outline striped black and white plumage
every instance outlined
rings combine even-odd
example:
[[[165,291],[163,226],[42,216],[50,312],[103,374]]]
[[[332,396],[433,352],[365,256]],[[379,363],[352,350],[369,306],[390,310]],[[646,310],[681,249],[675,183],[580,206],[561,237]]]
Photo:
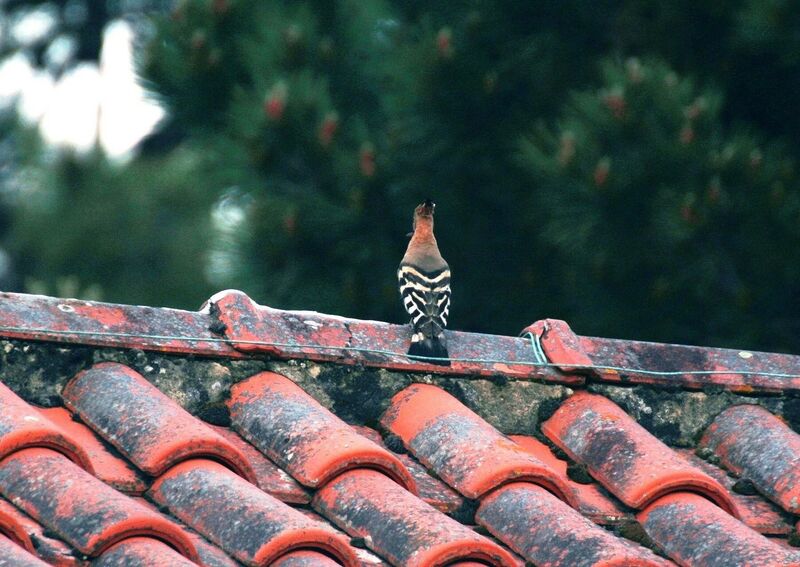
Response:
[[[428,199],[414,210],[414,231],[406,253],[398,269],[399,289],[404,308],[411,318],[413,332],[408,353],[411,355],[445,359],[449,358],[444,331],[449,316],[450,300],[450,268],[441,255],[433,233],[433,210],[435,205]],[[448,360],[430,360],[433,364],[450,365]]]

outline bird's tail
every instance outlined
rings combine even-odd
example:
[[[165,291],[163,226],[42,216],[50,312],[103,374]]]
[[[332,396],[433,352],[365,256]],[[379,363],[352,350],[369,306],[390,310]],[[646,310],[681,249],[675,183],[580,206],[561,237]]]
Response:
[[[426,336],[421,333],[415,333],[412,337],[408,354],[412,356],[417,356],[441,359],[448,359],[449,357],[445,338],[443,334],[437,336],[431,337]],[[424,362],[438,365],[447,366],[451,364],[449,360],[424,360]]]

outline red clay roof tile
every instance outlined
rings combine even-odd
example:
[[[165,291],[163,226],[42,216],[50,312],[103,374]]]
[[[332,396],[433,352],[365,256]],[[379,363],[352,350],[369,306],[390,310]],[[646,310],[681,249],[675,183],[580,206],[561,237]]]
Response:
[[[263,372],[232,386],[230,404],[232,425],[235,429],[300,482],[308,487],[318,487],[342,472],[357,467],[366,467],[380,470],[409,490],[416,493],[416,485],[413,478],[397,457],[360,434],[323,406],[288,378],[271,372]]]
[[[197,559],[196,550],[184,533],[156,514],[105,484],[73,463],[61,454],[49,449],[33,448],[17,451],[0,462],[0,493],[6,498],[52,530],[82,553],[95,557],[111,545],[133,535],[148,535],[164,540],[192,560]]]
[[[47,567],[48,564],[39,559],[24,548],[19,546],[16,542],[6,537],[0,532],[0,567]]]
[[[517,560],[506,550],[428,505],[378,471],[367,469],[357,469],[343,473],[318,490],[312,502],[314,508],[352,536],[361,537],[370,548],[393,564],[408,567],[442,567],[461,560],[474,559],[493,566],[517,566]]]
[[[96,477],[120,491],[129,494],[142,494],[148,485],[144,475],[121,457],[113,453],[91,429],[75,420],[70,412],[63,407],[43,408],[38,410],[54,423],[64,432],[76,440],[84,450],[90,461]]]
[[[672,564],[586,520],[609,525],[626,534],[637,518],[654,541],[681,565],[717,566],[716,560],[761,565],[796,564],[798,552],[782,538],[771,542],[697,494],[679,492],[653,500],[674,472],[690,468],[689,480],[666,489],[700,491],[739,513],[744,523],[768,535],[789,535],[794,519],[759,496],[730,493],[735,479],[685,450],[674,450],[660,443],[605,397],[581,392],[564,402],[542,429],[578,461],[613,478],[619,494],[651,504],[637,516],[595,483],[575,483],[567,473],[567,464],[525,429],[526,435],[506,437],[437,386],[415,385],[389,399],[402,382],[386,391],[379,407],[392,403],[383,420],[434,472],[428,472],[412,455],[390,453],[375,430],[345,424],[285,377],[265,372],[238,383],[246,373],[276,366],[262,360],[263,354],[430,373],[418,380],[452,384],[456,393],[472,391],[459,377],[438,378],[434,373],[467,374],[582,385],[584,381],[671,384],[698,388],[710,385],[754,393],[800,391],[800,379],[735,371],[800,373],[800,357],[579,337],[562,321],[545,320],[531,326],[549,360],[562,368],[533,366],[537,358],[529,339],[451,332],[451,355],[468,359],[445,369],[405,358],[408,327],[260,307],[238,292],[215,296],[204,311],[195,313],[0,293],[0,335],[166,352],[163,361],[187,362],[176,353],[219,356],[208,364],[230,364],[232,423],[255,447],[227,428],[209,426],[184,411],[133,370],[116,362],[99,364],[75,378],[63,396],[103,440],[61,408],[39,410],[10,394],[22,417],[3,432],[6,398],[0,390],[0,489],[16,506],[0,498],[0,535],[54,566],[87,567],[82,553],[101,554],[94,562],[118,560],[125,565],[164,565],[165,561],[146,556],[150,552],[194,561],[204,567],[234,567],[233,558],[175,518],[182,519],[246,564],[321,565],[437,565],[468,567],[523,564],[504,545],[465,526],[474,521],[538,565],[569,565],[664,565]],[[724,465],[748,478],[752,475],[728,456],[759,447],[789,463],[797,435],[762,409],[754,411],[753,437],[739,436],[724,456],[716,446]],[[41,421],[53,448],[24,448],[29,424]],[[306,504],[313,495],[313,505],[356,539],[351,542],[329,522],[307,509],[293,510],[284,503]],[[154,480],[131,465],[162,475],[145,495],[157,504],[122,494],[138,494]],[[581,368],[587,363],[634,367],[632,372]],[[352,449],[368,442],[372,457],[360,461]],[[631,457],[632,468],[615,470],[614,462]],[[236,471],[250,467],[251,484],[224,466]],[[137,357],[110,355],[143,369]],[[532,459],[543,473],[527,481]],[[56,451],[66,454],[95,474],[89,475]],[[295,345],[317,339],[320,351]],[[397,482],[418,487],[419,497],[403,489]],[[24,439],[2,453],[3,441]],[[480,498],[476,503],[455,492],[453,488]],[[384,558],[352,546],[366,544]],[[614,422],[616,435],[609,436],[606,421]],[[298,467],[298,454],[313,457]],[[17,347],[8,341],[0,357]],[[33,513],[47,529],[17,508]],[[562,388],[522,382],[532,388]],[[256,344],[236,343],[249,335]],[[198,357],[187,367],[203,368]],[[743,561],[736,545],[747,547]],[[105,443],[119,448],[127,462]],[[575,506],[570,508],[547,490]],[[771,408],[782,406],[755,399]]]
[[[189,458],[200,456],[217,459],[248,480],[256,481],[255,473],[243,454],[235,447],[207,425],[189,413],[136,372],[120,363],[107,362],[97,364],[75,376],[61,392],[65,404],[93,429],[114,445],[140,469],[156,477],[176,463]]]
[[[450,485],[469,498],[477,498],[500,485],[513,480],[527,480],[540,484],[561,498],[573,502],[571,490],[564,480],[544,462],[509,439],[448,393],[434,385],[414,384],[393,396],[391,405],[382,418],[382,425],[397,435],[415,456]]]
[[[337,567],[339,564],[329,557],[321,553],[307,550],[299,550],[287,554],[272,563],[272,567]]]
[[[402,462],[415,480],[420,498],[437,509],[457,519],[463,523],[471,522],[474,509],[470,502],[442,481],[428,473],[424,466],[408,454],[400,454],[396,457]],[[380,445],[386,447],[379,432],[366,426],[352,426],[356,431]]]
[[[185,558],[163,542],[147,537],[133,537],[124,540],[114,545],[107,550],[97,559],[92,563],[92,567],[153,567],[157,566],[172,567],[196,567],[195,563]]]
[[[574,333],[565,321],[553,319],[546,319],[535,322],[522,330],[521,335],[530,334],[537,338],[548,361],[558,366],[563,372],[572,373],[576,371],[583,373],[588,372],[580,366],[593,365],[592,361],[583,349],[578,336]]]
[[[30,552],[35,552],[35,548],[31,539],[30,534],[21,520],[21,513],[10,503],[0,498],[0,533],[13,541]]]
[[[27,447],[48,447],[60,452],[92,474],[93,468],[91,461],[80,443],[67,434],[48,419],[40,412],[20,398],[0,381],[0,459],[14,452]]]
[[[361,546],[357,547],[353,545],[354,541],[352,539],[349,545],[358,558],[361,567],[386,567],[388,564],[382,561],[380,558]],[[336,534],[345,535],[344,533],[312,509],[308,508],[296,508],[298,512],[318,523],[321,528],[328,530]]]
[[[4,329],[2,335],[8,337],[44,340],[68,343],[143,349],[164,352],[189,353],[237,357],[241,354],[209,330],[216,319],[207,312],[192,312],[172,309],[104,303],[73,299],[66,299],[24,294],[0,292],[0,320]]]
[[[196,548],[198,557],[199,564],[203,567],[236,567],[240,564],[235,561],[219,548],[201,536],[196,532],[175,518],[161,512],[156,505],[142,497],[136,497],[135,501],[153,511],[185,533],[187,537]]]
[[[8,501],[0,497],[0,521],[5,528],[0,528],[0,533],[10,534],[14,533],[13,539],[20,545],[31,552],[35,551],[37,555],[51,565],[59,567],[77,567],[85,563],[78,559],[72,549],[62,541],[51,536],[41,525]],[[17,532],[22,529],[22,534]]]
[[[615,536],[594,523],[538,485],[525,482],[515,482],[503,486],[484,497],[476,515],[477,521],[499,539],[536,565],[542,567],[568,566],[573,567],[663,567],[671,564],[643,547]]]
[[[583,376],[566,375],[553,368],[535,365],[536,357],[530,348],[530,342],[520,338],[472,333],[446,331],[451,360],[451,366],[438,366],[419,360],[412,360],[406,356],[411,334],[410,326],[342,318],[306,311],[286,311],[258,305],[242,292],[231,290],[216,295],[210,301],[225,328],[225,335],[238,350],[249,353],[264,353],[283,358],[297,358],[381,367],[406,371],[434,371],[441,373],[491,376],[499,373],[521,379],[539,378],[572,384],[583,384]]]
[[[547,464],[565,480],[573,494],[575,508],[582,514],[598,524],[613,525],[625,521],[633,521],[633,514],[628,509],[612,496],[608,495],[602,487],[596,483],[586,484],[579,483],[570,479],[567,473],[568,462],[557,458],[545,444],[530,436],[512,435],[509,438]]]
[[[794,514],[800,514],[800,436],[779,419],[764,408],[754,405],[739,405],[731,407],[719,414],[701,439],[700,446],[711,449],[726,468],[738,475],[751,481],[760,492],[786,510]]]
[[[728,565],[739,565],[751,567],[787,567],[800,565],[800,551],[791,551],[778,545],[734,518],[706,499],[694,493],[680,492],[660,497],[638,514],[638,518],[648,536],[673,559],[681,565],[714,567]]]
[[[578,392],[565,401],[541,427],[545,435],[575,460],[586,465],[591,475],[624,503],[639,510],[670,491],[695,491],[704,495],[733,515],[739,514],[730,496],[718,482],[684,459],[641,426],[613,402],[602,396],[585,392]]]
[[[599,372],[596,377],[607,382],[622,382],[630,384],[650,384],[699,389],[714,387],[747,394],[758,392],[800,392],[800,357],[793,355],[669,344],[590,337],[580,337],[580,345],[595,365],[619,367],[628,370]]]
[[[244,564],[257,566],[267,565],[289,551],[300,548],[315,549],[332,555],[348,567],[356,567],[357,561],[346,540],[330,531],[321,528],[298,512],[251,484],[216,462],[203,459],[193,459],[174,466],[154,483],[148,494],[153,501],[215,543]]]
[[[286,503],[299,504],[308,504],[311,499],[311,494],[287,473],[271,461],[256,448],[230,429],[226,427],[212,426],[213,429],[228,441],[244,455],[256,475],[256,485],[266,492]]]
[[[758,532],[767,535],[788,535],[792,532],[793,528],[789,514],[781,509],[776,505],[759,495],[752,494],[740,494],[733,489],[737,481],[722,469],[698,457],[693,449],[677,449],[676,451],[717,481],[728,490],[737,508],[741,521]]]

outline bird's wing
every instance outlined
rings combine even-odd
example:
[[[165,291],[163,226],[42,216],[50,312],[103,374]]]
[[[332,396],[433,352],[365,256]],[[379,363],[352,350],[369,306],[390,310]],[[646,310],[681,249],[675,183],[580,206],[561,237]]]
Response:
[[[415,329],[421,330],[428,336],[436,336],[445,328],[449,314],[450,300],[450,270],[446,267],[431,273],[407,264],[401,264],[398,273],[398,277],[402,301]]]

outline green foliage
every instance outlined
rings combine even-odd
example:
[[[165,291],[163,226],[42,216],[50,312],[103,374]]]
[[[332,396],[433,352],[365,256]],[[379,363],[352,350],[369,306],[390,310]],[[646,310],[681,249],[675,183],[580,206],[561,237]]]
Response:
[[[65,154],[43,168],[41,162],[26,165],[18,174],[24,179],[16,208],[16,219],[9,243],[16,257],[24,260],[25,281],[28,291],[154,305],[198,307],[212,291],[204,281],[204,266],[209,245],[210,201],[195,189],[202,180],[194,181],[196,159],[184,152],[177,152],[167,158],[139,163],[123,168],[110,164],[98,153],[83,157]]]
[[[800,150],[792,135],[800,123],[791,101],[800,93],[800,63],[791,2],[735,0],[723,6],[710,0],[596,2],[485,0],[426,2],[391,0],[183,0],[170,15],[159,18],[138,63],[145,82],[170,113],[171,127],[185,137],[168,155],[143,157],[124,168],[107,165],[100,156],[39,162],[31,194],[17,218],[17,252],[35,259],[26,274],[49,285],[70,274],[101,285],[105,299],[193,307],[214,288],[239,287],[264,304],[402,322],[394,272],[405,247],[413,206],[428,195],[438,202],[436,235],[454,274],[453,328],[509,334],[542,317],[567,318],[578,333],[657,340],[797,350],[800,327],[800,195],[794,163]],[[65,231],[60,243],[47,243],[45,227],[57,224]]]
[[[543,213],[542,235],[561,257],[570,259],[557,272],[570,296],[581,297],[589,312],[577,315],[588,326],[595,320],[617,328],[632,324],[625,319],[633,316],[660,338],[679,335],[695,340],[723,341],[731,328],[750,341],[764,340],[766,332],[773,343],[790,345],[794,329],[786,321],[786,307],[800,291],[798,267],[800,200],[793,163],[777,148],[762,149],[752,135],[726,132],[720,124],[721,101],[714,91],[701,91],[662,64],[631,60],[624,64],[606,64],[602,89],[576,92],[563,109],[556,128],[544,128],[521,144],[521,164],[529,171],[538,189],[528,205]],[[764,271],[776,286],[769,300],[763,301]],[[761,320],[757,330],[748,328]]]

